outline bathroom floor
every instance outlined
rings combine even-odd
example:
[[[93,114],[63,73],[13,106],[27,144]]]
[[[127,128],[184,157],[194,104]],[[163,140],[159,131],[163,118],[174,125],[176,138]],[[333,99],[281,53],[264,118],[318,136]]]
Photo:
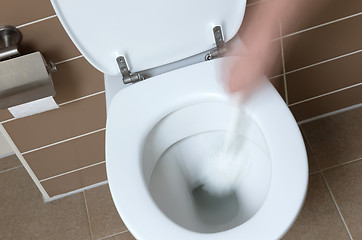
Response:
[[[296,222],[283,239],[329,240],[362,239],[362,106],[355,109],[303,124],[301,128],[305,138],[308,152],[310,173],[309,188],[305,204]],[[77,240],[85,239],[110,240],[131,240],[135,239],[126,228],[115,209],[109,192],[108,184],[48,203],[44,203],[38,190],[16,157],[10,156],[0,160],[0,239],[45,239],[54,240],[58,239]]]

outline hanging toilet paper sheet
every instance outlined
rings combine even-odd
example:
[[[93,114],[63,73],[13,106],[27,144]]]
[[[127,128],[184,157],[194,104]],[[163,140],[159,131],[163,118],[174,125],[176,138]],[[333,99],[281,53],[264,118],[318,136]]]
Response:
[[[51,97],[47,97],[33,101],[19,105],[12,107],[8,108],[8,109],[12,115],[16,118],[20,118],[28,116],[47,111],[54,109],[59,108],[59,107],[53,98],[53,97],[49,96]]]

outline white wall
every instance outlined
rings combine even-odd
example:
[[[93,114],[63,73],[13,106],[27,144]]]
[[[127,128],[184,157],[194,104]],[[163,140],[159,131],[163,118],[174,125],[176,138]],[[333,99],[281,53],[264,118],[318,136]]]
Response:
[[[8,142],[7,142],[5,138],[0,131],[0,158],[5,157],[9,155],[14,154],[14,153]]]

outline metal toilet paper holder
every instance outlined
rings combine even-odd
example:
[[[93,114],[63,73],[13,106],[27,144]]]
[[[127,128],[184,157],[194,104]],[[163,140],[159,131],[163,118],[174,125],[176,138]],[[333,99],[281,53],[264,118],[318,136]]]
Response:
[[[50,61],[48,65],[40,52],[36,52],[21,56],[17,45],[21,42],[21,34],[18,29],[12,26],[6,25],[4,26],[0,26],[0,109],[4,109],[43,98],[56,95],[51,75],[49,75],[57,71],[56,65]]]

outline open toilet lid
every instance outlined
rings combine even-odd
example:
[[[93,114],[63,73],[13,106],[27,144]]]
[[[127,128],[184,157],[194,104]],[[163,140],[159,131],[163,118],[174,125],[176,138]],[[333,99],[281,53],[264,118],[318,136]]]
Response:
[[[213,27],[220,25],[223,31],[225,41],[230,40],[237,32],[244,16],[246,0],[124,0],[51,0],[58,17],[70,37],[87,60],[95,67],[104,73],[112,75],[121,74],[116,61],[117,56],[126,56],[128,65],[132,72],[135,72],[159,66],[179,60],[208,50],[215,46]]]

